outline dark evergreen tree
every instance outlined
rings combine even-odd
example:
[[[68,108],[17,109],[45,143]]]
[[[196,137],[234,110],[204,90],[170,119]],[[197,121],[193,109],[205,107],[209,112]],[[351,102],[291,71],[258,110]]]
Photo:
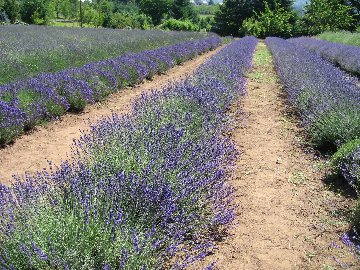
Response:
[[[4,4],[3,8],[7,16],[11,23],[16,23],[14,22],[18,19],[19,15],[20,8],[19,5],[16,0],[4,0]]]
[[[194,11],[193,6],[190,1],[191,0],[173,0],[172,9],[171,8],[172,14],[172,16],[176,19],[194,19],[196,15]]]
[[[351,14],[353,15],[357,25],[360,26],[360,0],[348,0],[344,3],[350,5],[351,9]]]

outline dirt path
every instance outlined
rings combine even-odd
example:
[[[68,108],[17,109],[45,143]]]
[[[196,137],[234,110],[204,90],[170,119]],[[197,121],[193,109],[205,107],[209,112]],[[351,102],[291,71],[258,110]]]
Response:
[[[338,216],[334,217],[330,215],[329,207],[335,209],[346,209],[348,200],[326,190],[321,180],[324,176],[326,167],[321,160],[316,160],[314,153],[305,153],[301,142],[300,131],[292,120],[292,116],[286,115],[286,105],[281,87],[278,83],[271,56],[264,43],[260,42],[256,51],[253,70],[249,75],[248,94],[239,105],[244,114],[238,122],[242,124],[233,135],[233,139],[242,153],[233,173],[232,183],[237,189],[235,203],[239,205],[236,221],[225,240],[219,243],[216,251],[205,260],[208,263],[216,260],[218,269],[240,270],[265,269],[269,270],[290,269],[338,269],[339,263],[346,262],[350,269],[356,269],[356,260],[346,247],[340,242],[340,232],[346,231],[347,223],[343,222]]]
[[[67,157],[67,153],[70,153],[70,148],[73,140],[79,138],[82,130],[86,130],[88,121],[94,122],[102,116],[110,115],[113,113],[124,113],[130,110],[131,101],[143,92],[152,89],[159,89],[170,81],[177,81],[183,79],[197,68],[207,59],[220,50],[221,48],[215,50],[202,55],[181,65],[170,69],[166,74],[154,77],[152,81],[146,81],[142,84],[136,87],[129,89],[125,89],[108,97],[106,101],[92,105],[87,106],[84,112],[80,114],[66,114],[58,121],[51,122],[45,127],[37,127],[31,134],[25,135],[17,139],[14,144],[3,149],[0,149],[0,183],[7,184],[13,174],[17,174],[21,175],[27,171],[32,172],[43,169],[48,165],[47,160],[51,160],[54,164],[58,164]]]

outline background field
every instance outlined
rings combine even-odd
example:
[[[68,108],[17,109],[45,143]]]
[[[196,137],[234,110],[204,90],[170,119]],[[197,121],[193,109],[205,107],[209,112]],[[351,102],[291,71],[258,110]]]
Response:
[[[344,31],[340,32],[325,32],[319,35],[318,34],[318,38],[332,42],[341,43],[349,45],[360,46],[360,33],[353,33],[351,32]]]
[[[148,49],[152,49],[185,41],[197,39],[207,36],[211,36],[213,34],[194,32],[168,32],[157,30],[148,30],[150,31],[136,30],[90,29],[91,28],[79,29],[39,26],[22,26],[13,25],[9,26],[0,26],[0,84],[11,82],[16,80],[28,78],[44,72],[54,72],[73,67],[78,67],[87,63],[115,57],[128,52],[137,52]]]

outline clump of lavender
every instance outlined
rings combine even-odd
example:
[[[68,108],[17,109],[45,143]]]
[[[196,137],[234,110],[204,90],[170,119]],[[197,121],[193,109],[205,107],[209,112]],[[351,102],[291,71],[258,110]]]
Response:
[[[332,157],[332,164],[335,169],[343,176],[345,180],[359,192],[360,192],[360,140],[358,139],[346,143],[342,145]]]
[[[234,219],[234,208],[232,201],[233,188],[225,181],[237,154],[232,141],[221,134],[228,128],[226,112],[232,102],[245,92],[244,72],[251,67],[252,56],[257,42],[255,38],[248,37],[235,42],[225,48],[203,65],[194,76],[181,83],[168,86],[164,91],[141,96],[134,105],[132,115],[106,117],[91,127],[91,132],[82,136],[75,144],[72,159],[49,171],[44,171],[15,180],[11,187],[0,186],[0,266],[5,269],[160,269],[166,268],[183,269],[205,256],[213,247],[210,231],[220,225],[226,225]]]
[[[22,132],[24,126],[27,119],[25,113],[19,109],[5,102],[0,100],[0,145],[3,144],[9,143],[12,139],[13,138]]]

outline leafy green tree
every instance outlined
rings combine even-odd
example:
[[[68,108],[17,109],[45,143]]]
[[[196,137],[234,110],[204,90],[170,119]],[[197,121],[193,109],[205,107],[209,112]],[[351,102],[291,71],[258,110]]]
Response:
[[[83,10],[83,23],[95,26],[96,27],[103,25],[104,18],[104,14],[95,9],[93,5],[85,4]]]
[[[111,17],[113,13],[114,8],[114,4],[112,1],[106,0],[95,0],[97,1],[93,2],[93,6],[98,13],[98,19],[103,22],[102,23],[101,25],[104,27],[111,27],[110,25]]]
[[[200,19],[198,24],[199,24],[200,31],[204,31],[208,32],[211,31],[212,28],[214,23],[214,19],[211,17],[205,17]]]
[[[140,10],[145,14],[151,17],[154,25],[159,25],[164,17],[165,14],[169,14],[170,11],[172,6],[172,1],[170,0],[142,0],[140,3]]]
[[[26,0],[22,2],[20,9],[21,17],[23,21],[28,23],[31,24],[50,24],[51,20],[55,17],[55,6],[53,1],[51,0]]]
[[[73,5],[72,4],[69,0],[55,0],[54,3],[55,5],[56,17],[59,18],[62,16],[62,17],[67,19],[71,17]]]
[[[171,7],[172,15],[173,17],[178,20],[183,19],[193,19],[197,16],[196,15],[194,11],[193,6],[190,1],[191,0],[173,0],[172,9]]]
[[[3,8],[5,12],[11,23],[16,23],[14,22],[18,19],[19,15],[20,8],[19,5],[16,0],[5,0]]]
[[[215,4],[213,0],[211,0],[207,3],[210,5],[214,5]]]
[[[302,19],[308,35],[315,35],[325,31],[353,30],[355,30],[356,26],[356,21],[352,12],[352,7],[346,4],[341,0],[312,0],[309,4],[305,6],[305,13],[303,19]]]
[[[224,0],[224,4],[220,6],[220,10],[216,13],[215,18],[215,25],[213,30],[220,34],[225,35],[240,35],[239,30],[242,25],[243,21],[253,16],[255,11],[256,14],[265,11],[265,1],[261,0]],[[269,7],[273,10],[277,4],[290,12],[292,9],[293,0],[269,0],[268,3]]]
[[[150,29],[151,27],[151,18],[143,14],[133,13],[128,12],[124,11],[126,12],[120,12],[114,13],[111,19],[111,27],[114,28],[119,28],[121,29],[129,27],[132,28],[145,29],[143,30]]]
[[[244,20],[243,24],[239,32],[244,35],[252,35],[256,36],[260,38],[264,38],[268,36],[277,36],[287,38],[293,35],[293,27],[295,19],[296,13],[293,11],[289,11],[284,8],[278,4],[276,4],[274,10],[270,9],[269,5],[265,1],[265,10],[248,19]]]

